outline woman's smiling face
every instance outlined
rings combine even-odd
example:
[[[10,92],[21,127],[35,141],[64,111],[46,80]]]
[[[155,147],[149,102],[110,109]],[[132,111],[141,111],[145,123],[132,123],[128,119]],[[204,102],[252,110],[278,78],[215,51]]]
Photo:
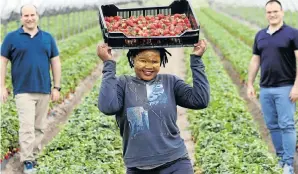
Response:
[[[160,64],[161,58],[160,60],[160,55],[159,51],[155,50],[147,50],[140,52],[134,59],[134,67],[136,75],[139,78],[146,81],[149,81],[155,78],[160,70]]]

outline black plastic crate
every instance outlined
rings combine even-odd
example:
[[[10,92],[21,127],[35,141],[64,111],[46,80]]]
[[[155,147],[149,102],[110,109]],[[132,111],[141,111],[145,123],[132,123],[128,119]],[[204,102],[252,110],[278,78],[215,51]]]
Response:
[[[199,37],[200,27],[195,14],[190,4],[187,0],[175,0],[168,6],[151,7],[139,8],[129,8],[121,9],[113,4],[106,5],[102,5],[99,12],[99,23],[103,33],[104,42],[114,49],[125,49],[148,48],[160,48],[183,47],[193,47],[194,43],[198,43]],[[115,16],[120,16],[123,18],[128,18],[131,16],[137,17],[141,15],[145,16],[148,15],[155,15],[159,14],[170,15],[177,14],[186,14],[191,24],[192,30],[188,30],[184,32],[178,36],[152,36],[148,37],[132,36],[127,36],[120,32],[109,32],[105,22],[104,17]]]

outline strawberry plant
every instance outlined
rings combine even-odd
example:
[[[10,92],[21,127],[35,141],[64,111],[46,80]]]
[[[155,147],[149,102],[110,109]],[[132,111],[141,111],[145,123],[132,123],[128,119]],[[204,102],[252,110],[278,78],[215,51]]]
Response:
[[[55,174],[62,173],[104,173],[119,174],[124,173],[124,165],[122,159],[122,150],[121,139],[117,125],[114,117],[104,115],[98,110],[97,105],[100,82],[99,80],[91,91],[83,100],[77,109],[74,110],[67,123],[55,138],[45,148],[38,160],[38,170],[40,174],[47,173],[51,173]],[[124,54],[117,63],[117,68],[116,72],[119,74],[130,74],[134,72],[129,66]]]
[[[96,47],[95,42],[96,44],[101,37],[99,32],[95,28],[68,39],[60,42],[58,44],[60,48],[60,54],[62,66],[62,78],[61,82],[62,87],[61,94],[61,100],[63,100],[69,93],[74,91],[80,80],[89,75],[98,63],[99,59],[93,52]],[[1,127],[1,157],[3,157],[9,150],[13,148],[18,147],[18,128],[19,130],[18,116],[14,100],[12,94],[11,94],[7,103],[1,105],[1,114],[2,116],[0,125]],[[7,80],[7,86],[10,86],[10,90],[12,88],[11,81]],[[10,73],[6,78],[10,80]],[[52,102],[50,107],[53,107]]]
[[[264,8],[252,7],[246,7],[236,6],[238,7],[232,6],[223,6],[219,8],[224,11],[226,13],[234,16],[239,17],[247,21],[249,21],[258,25],[264,28],[268,26],[268,22],[265,17],[265,10]],[[297,18],[298,20],[298,15],[297,11],[295,11],[285,10],[284,20],[285,22],[286,23],[296,28],[298,28],[298,23]]]
[[[237,89],[221,64],[219,59],[212,49],[208,49],[203,58],[204,63],[207,76],[210,83],[211,93],[211,100],[208,108],[201,110],[187,110],[189,122],[195,144],[195,157],[196,161],[195,166],[200,169],[203,173],[209,174],[222,173],[235,173],[239,174],[254,173],[268,173],[266,174],[280,173],[279,169],[276,167],[277,159],[268,150],[268,146],[262,140],[252,117],[249,113],[245,102],[238,94]],[[187,82],[192,84],[192,74],[189,67],[190,61],[187,59]],[[191,51],[188,49],[186,52],[187,57]]]
[[[250,47],[252,47],[252,46],[254,42],[254,38],[257,32],[257,31],[238,22],[237,22],[233,19],[224,15],[222,15],[213,10],[209,8],[202,8],[201,11],[203,13],[209,18],[213,20],[217,23],[221,25],[220,26],[228,31],[234,36],[238,38]]]
[[[85,31],[86,28],[94,27],[97,23],[97,11],[80,11],[78,12],[74,12],[66,14],[60,14],[53,16],[45,16],[41,17],[39,23],[39,27],[40,27],[44,30],[51,33],[55,38],[59,40],[62,39],[63,33],[64,35],[64,39],[70,36],[80,32]],[[18,21],[12,21],[6,24],[6,32],[10,32],[15,30],[19,28],[22,24]],[[5,27],[2,23],[1,26],[1,37],[0,42],[1,40],[1,43],[4,38],[5,34]],[[67,24],[68,20],[69,17],[69,24],[69,28]],[[85,22],[80,22],[80,21],[84,21]],[[94,17],[89,17],[92,16]]]
[[[233,35],[223,28],[222,26],[211,19],[204,13],[200,11],[200,12],[196,14],[200,17],[200,22],[206,36],[209,39],[219,48],[224,57],[230,61],[235,69],[240,75],[241,81],[245,82],[247,78],[248,72],[248,66],[250,62],[251,56],[252,58],[252,48],[241,42]],[[255,80],[258,81],[258,79]]]
[[[231,28],[243,28],[244,33],[246,33],[245,26],[242,24],[233,23],[226,18],[228,17],[219,18],[217,14],[212,14],[213,17],[211,18],[205,14],[205,10],[203,10],[197,14],[200,18],[201,25],[204,30],[204,32],[209,39],[219,48],[224,57],[230,61],[235,69],[240,75],[241,80],[245,83],[248,78],[248,66],[250,62],[252,55],[252,47],[245,44],[238,39],[241,38],[241,34],[235,34],[238,33],[233,31],[237,30]],[[260,74],[258,74],[255,82],[255,88],[258,97],[259,95],[259,90],[260,88],[258,84],[260,80]],[[228,27],[229,26],[222,27],[223,24],[221,22],[217,23],[217,22],[222,20],[227,20],[232,27]],[[254,42],[247,37],[242,36],[246,41]],[[298,114],[296,111],[295,119],[298,119]],[[298,126],[296,123],[296,130],[298,134]],[[217,21],[213,20],[213,18],[217,18]],[[227,30],[224,28],[230,28]],[[297,108],[298,111],[298,105]],[[298,144],[298,139],[297,142]]]

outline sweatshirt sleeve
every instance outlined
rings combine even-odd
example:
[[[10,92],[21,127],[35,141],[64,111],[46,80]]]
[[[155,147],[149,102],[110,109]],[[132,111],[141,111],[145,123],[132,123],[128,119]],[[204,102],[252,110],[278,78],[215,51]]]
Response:
[[[205,74],[204,69],[205,68],[203,63],[201,57],[195,55],[191,55],[191,67],[193,78],[193,87],[187,84],[182,80],[177,78],[174,85],[175,96],[177,105],[187,108],[192,109],[202,109],[207,107],[209,102],[210,96],[210,89],[208,80]]]
[[[98,103],[98,107],[101,112],[107,115],[114,115],[118,112],[122,110],[124,93],[123,86],[124,86],[120,79],[116,78],[116,62],[114,61],[109,60],[104,62],[103,72],[102,70],[103,76],[102,81],[99,93]]]

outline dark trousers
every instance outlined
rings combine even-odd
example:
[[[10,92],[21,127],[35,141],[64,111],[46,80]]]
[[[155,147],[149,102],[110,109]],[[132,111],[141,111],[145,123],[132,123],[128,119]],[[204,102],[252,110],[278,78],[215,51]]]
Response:
[[[127,168],[126,174],[194,174],[193,168],[190,160],[185,158],[181,159],[179,159],[172,162],[167,163],[154,169],[148,170],[141,170],[137,168]]]

